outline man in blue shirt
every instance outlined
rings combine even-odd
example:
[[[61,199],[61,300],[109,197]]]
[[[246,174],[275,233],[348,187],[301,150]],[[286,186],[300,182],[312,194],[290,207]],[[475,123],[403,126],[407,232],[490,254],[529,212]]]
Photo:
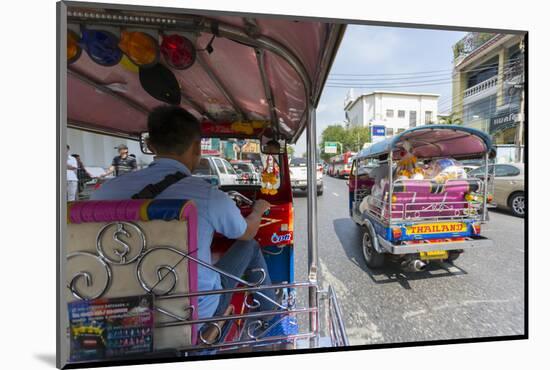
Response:
[[[238,277],[245,275],[248,281],[255,282],[263,278],[260,269],[265,271],[266,275],[262,285],[271,284],[265,261],[258,243],[253,239],[259,228],[263,213],[269,209],[270,205],[266,200],[257,200],[254,204],[252,213],[244,218],[233,200],[226,194],[204,180],[191,175],[198,165],[201,157],[201,139],[200,124],[193,115],[178,107],[170,106],[160,106],[153,110],[148,117],[149,148],[156,154],[155,159],[147,168],[118,177],[107,182],[91,196],[93,200],[130,199],[150,184],[157,184],[169,175],[179,172],[184,175],[183,179],[169,186],[154,198],[159,199],[191,199],[196,203],[198,214],[198,258],[211,265],[211,243],[215,231],[231,239],[238,239],[233,245],[215,265],[218,269]],[[230,294],[208,295],[199,297],[199,318],[204,318],[223,315],[230,302]],[[198,273],[198,290],[210,290],[235,287],[237,282],[199,264]],[[265,290],[255,297],[260,303],[260,310],[274,310],[277,306],[271,301],[275,299],[274,290]]]

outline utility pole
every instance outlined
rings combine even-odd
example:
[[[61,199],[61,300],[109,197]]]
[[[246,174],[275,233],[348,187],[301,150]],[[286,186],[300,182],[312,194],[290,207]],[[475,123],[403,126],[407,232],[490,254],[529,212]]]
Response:
[[[519,121],[518,126],[516,140],[516,162],[523,162],[522,154],[523,134],[524,127],[525,121],[524,109],[525,89],[525,70],[524,59],[525,45],[523,39],[520,44],[521,56],[522,56],[521,61],[522,74],[521,83],[521,93],[520,108],[518,120]]]

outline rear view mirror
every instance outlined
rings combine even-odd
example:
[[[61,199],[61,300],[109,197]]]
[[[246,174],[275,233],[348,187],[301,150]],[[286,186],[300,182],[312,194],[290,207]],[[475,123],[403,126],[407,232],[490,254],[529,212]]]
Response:
[[[148,132],[144,132],[140,133],[140,146],[142,153],[150,155],[151,155],[155,154],[149,149],[148,144],[148,139],[149,135]]]
[[[281,154],[281,146],[279,142],[277,140],[271,139],[266,143],[262,146],[261,150],[263,154],[267,154],[276,155]]]

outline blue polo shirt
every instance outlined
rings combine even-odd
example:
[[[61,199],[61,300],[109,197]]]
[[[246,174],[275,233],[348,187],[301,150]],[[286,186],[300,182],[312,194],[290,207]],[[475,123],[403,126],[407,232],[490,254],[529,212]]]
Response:
[[[207,263],[211,264],[211,245],[214,232],[218,232],[231,239],[239,238],[245,233],[247,224],[233,200],[224,193],[204,180],[197,177],[192,177],[188,168],[180,162],[172,159],[160,158],[150,164],[147,168],[118,177],[112,179],[103,184],[100,189],[92,193],[91,200],[105,200],[128,199],[149,184],[161,181],[165,176],[179,171],[188,176],[164,190],[156,199],[186,199],[193,200],[196,204],[198,212],[198,258]],[[222,288],[219,274],[205,267],[198,265],[198,290],[210,290]],[[219,295],[199,296],[199,318],[212,317],[219,303]]]

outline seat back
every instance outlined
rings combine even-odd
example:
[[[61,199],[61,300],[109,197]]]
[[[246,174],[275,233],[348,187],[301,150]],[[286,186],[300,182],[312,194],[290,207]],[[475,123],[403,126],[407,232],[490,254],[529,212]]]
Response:
[[[153,334],[153,350],[171,349],[195,344],[197,340],[197,330],[192,324],[158,328],[159,324],[181,320],[195,320],[198,316],[197,297],[180,297],[172,299],[161,299],[172,295],[197,291],[197,265],[184,254],[197,258],[197,212],[193,202],[184,200],[119,200],[113,201],[87,201],[68,203],[68,230],[66,247],[67,259],[65,280],[67,284],[66,295],[67,303],[71,302],[142,295],[153,296],[153,320],[155,327]]]
[[[468,207],[465,197],[466,193],[479,191],[481,187],[479,180],[473,179],[458,179],[454,180],[448,180],[443,183],[439,183],[434,180],[400,180],[395,183],[393,191],[395,198],[393,205],[392,217],[396,218],[441,217],[451,217],[462,216]],[[389,191],[389,184],[385,184],[384,195]]]

